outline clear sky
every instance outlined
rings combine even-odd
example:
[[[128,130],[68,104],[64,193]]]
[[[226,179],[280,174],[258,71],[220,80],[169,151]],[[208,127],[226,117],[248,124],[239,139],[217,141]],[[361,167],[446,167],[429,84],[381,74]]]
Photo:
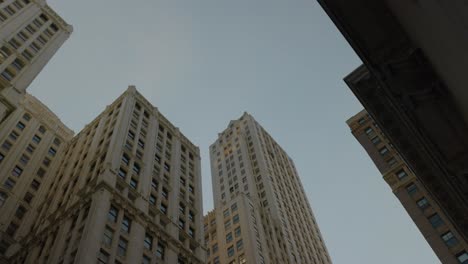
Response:
[[[49,4],[67,21],[74,26],[74,33],[28,90],[44,102],[69,126],[76,132],[80,130],[126,89],[131,83],[190,139],[201,148],[205,212],[213,208],[208,148],[231,119],[238,119],[245,110],[251,113],[279,143],[294,160],[334,263],[353,264],[440,263],[428,245],[364,151],[350,133],[345,121],[363,108],[341,79],[359,65],[360,61],[315,0],[78,0],[48,0]]]

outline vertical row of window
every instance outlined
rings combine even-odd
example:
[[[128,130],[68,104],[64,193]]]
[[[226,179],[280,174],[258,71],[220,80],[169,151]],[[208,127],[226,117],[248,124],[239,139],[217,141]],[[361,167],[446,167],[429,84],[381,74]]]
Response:
[[[437,230],[440,235],[440,237],[445,244],[448,248],[452,248],[458,245],[459,241],[453,233],[453,232],[448,229],[440,215],[436,212],[434,212],[427,217],[427,218],[432,227]],[[416,200],[417,206],[426,214],[431,207],[430,203],[426,197],[423,196]],[[414,183],[410,183],[410,184],[406,186],[406,190],[411,197],[416,197],[419,191],[418,187]],[[461,255],[462,260],[464,255],[467,258],[463,261],[467,261],[468,264],[468,257],[467,252],[463,251],[456,255],[459,260]],[[466,262],[459,262],[464,263]]]
[[[9,40],[8,42],[13,49],[18,50],[29,42],[29,46],[24,48],[20,57],[16,57],[13,61],[0,75],[7,81],[11,81],[20,73],[27,63],[31,61],[38,52],[42,49],[58,30],[58,27],[52,23],[48,28],[42,29],[42,26],[50,20],[45,14],[41,14]],[[14,53],[9,47],[0,47],[0,63],[2,63]],[[34,36],[35,40],[31,40]],[[40,33],[36,32],[40,31]],[[1,21],[1,14],[0,19]]]
[[[116,258],[115,263],[122,263],[118,260],[124,260],[127,254],[129,243],[131,243],[129,235],[131,231],[132,220],[123,211],[121,215],[119,211],[114,205],[111,205],[108,214],[108,223],[105,228],[102,241],[102,245],[98,257],[98,263],[111,263],[111,252],[115,252]],[[151,263],[151,256],[154,254],[159,261],[165,259],[166,243],[164,240],[160,239],[156,240],[151,234],[146,233],[143,239],[144,253],[142,257],[142,263],[147,264]],[[120,230],[116,227],[120,223]]]

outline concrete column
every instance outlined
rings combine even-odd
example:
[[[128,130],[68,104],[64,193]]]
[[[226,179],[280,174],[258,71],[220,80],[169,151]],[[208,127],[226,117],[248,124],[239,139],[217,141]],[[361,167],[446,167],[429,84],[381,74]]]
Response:
[[[143,252],[143,247],[144,247],[143,243],[145,235],[145,228],[139,223],[135,221],[132,221],[131,231],[129,237],[129,242],[127,254],[126,258],[129,263],[134,263],[141,262],[140,259],[142,258]]]
[[[106,190],[102,189],[93,195],[93,199],[91,207],[89,213],[88,217],[94,220],[92,223],[88,222],[84,230],[83,239],[80,244],[77,254],[76,258],[75,263],[82,264],[95,263],[97,258],[101,243],[106,223],[107,216],[111,203],[111,194]]]

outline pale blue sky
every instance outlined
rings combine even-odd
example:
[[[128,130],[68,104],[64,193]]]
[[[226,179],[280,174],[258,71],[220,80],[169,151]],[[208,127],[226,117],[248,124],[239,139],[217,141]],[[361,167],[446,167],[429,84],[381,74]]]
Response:
[[[74,26],[74,33],[32,85],[29,91],[42,100],[68,125],[77,132],[97,115],[132,83],[202,150],[204,211],[212,209],[211,178],[208,159],[208,147],[231,120],[240,117],[244,110],[250,112],[283,147],[294,160],[334,263],[359,264],[440,263],[361,147],[350,133],[345,120],[359,111],[362,107],[341,79],[361,63],[315,0],[128,0],[49,0],[49,4],[67,21]]]

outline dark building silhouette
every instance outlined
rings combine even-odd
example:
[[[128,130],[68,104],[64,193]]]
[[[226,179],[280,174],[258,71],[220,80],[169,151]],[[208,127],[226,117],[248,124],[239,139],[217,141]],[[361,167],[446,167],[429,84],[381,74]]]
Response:
[[[317,0],[319,2],[365,64],[346,76],[345,81],[366,109],[393,144],[421,182],[444,211],[459,232],[466,240],[468,236],[468,90],[468,49],[468,5],[462,0],[443,1],[433,0],[420,1],[332,0]],[[467,252],[460,252],[459,263],[468,263],[465,257]]]

